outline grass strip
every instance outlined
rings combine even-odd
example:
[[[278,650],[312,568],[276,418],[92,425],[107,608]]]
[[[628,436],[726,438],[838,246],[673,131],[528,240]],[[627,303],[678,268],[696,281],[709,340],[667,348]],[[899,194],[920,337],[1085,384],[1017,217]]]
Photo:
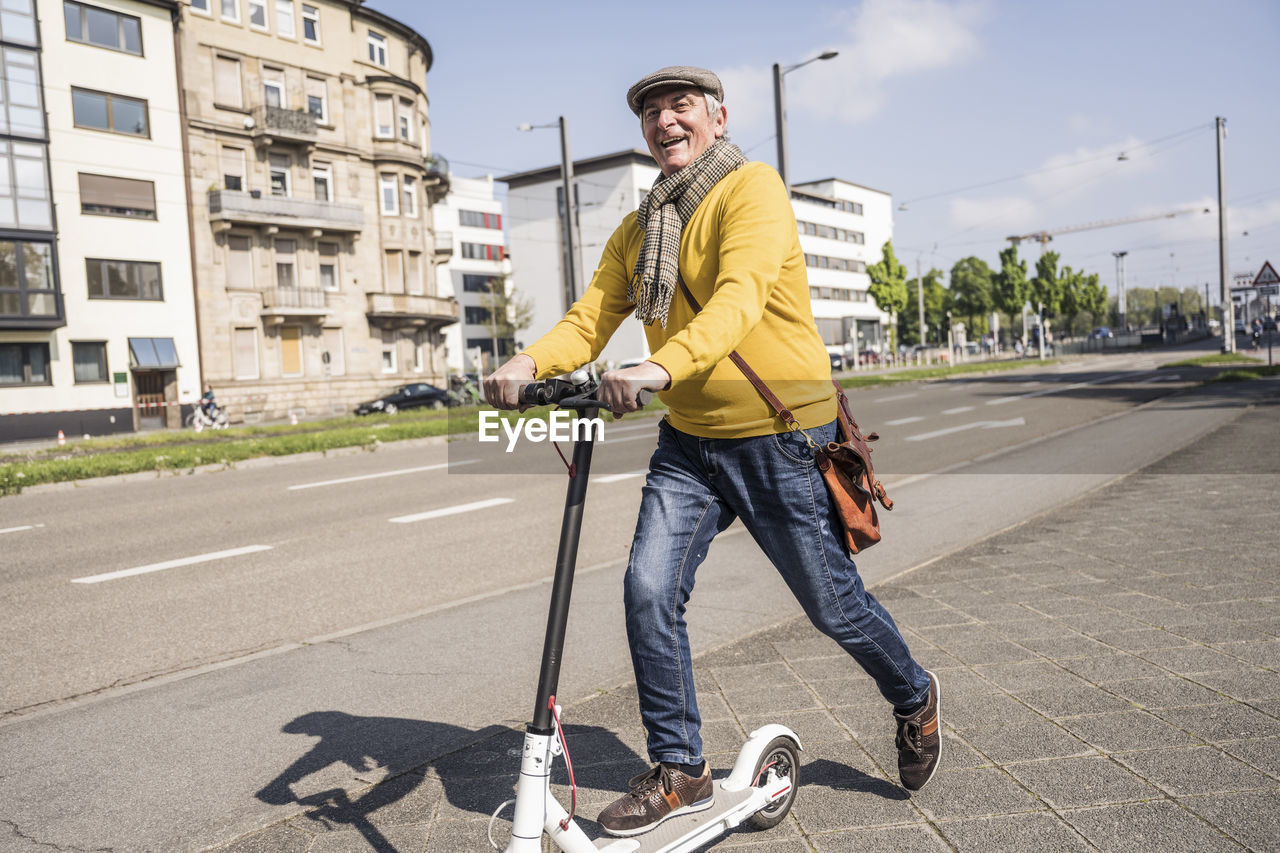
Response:
[[[1280,365],[1260,365],[1240,367],[1224,371],[1211,379],[1207,382],[1225,382],[1246,381],[1268,376],[1280,376]]]
[[[1260,363],[1258,359],[1236,353],[1215,353],[1193,358],[1163,364],[1159,366],[1160,369],[1173,368],[1186,368],[1208,366],[1254,364]]]
[[[838,378],[842,387],[847,388],[875,387],[924,380],[943,379],[958,375],[968,375],[993,372],[1001,372],[1026,368],[1049,366],[1058,363],[1057,359],[1047,359],[1042,362],[1036,359],[1024,360],[1015,360],[963,363],[951,366],[944,366],[921,368],[911,368],[883,374],[863,375],[855,375]]]

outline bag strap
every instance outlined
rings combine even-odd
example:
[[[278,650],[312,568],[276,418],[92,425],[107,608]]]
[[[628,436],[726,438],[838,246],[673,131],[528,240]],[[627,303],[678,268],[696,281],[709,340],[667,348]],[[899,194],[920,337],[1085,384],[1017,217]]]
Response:
[[[803,431],[791,412],[769,388],[735,349],[727,356],[741,371],[782,420],[790,429]],[[683,280],[683,276],[678,276],[678,283],[684,296],[696,313],[701,311],[701,305],[693,295]]]

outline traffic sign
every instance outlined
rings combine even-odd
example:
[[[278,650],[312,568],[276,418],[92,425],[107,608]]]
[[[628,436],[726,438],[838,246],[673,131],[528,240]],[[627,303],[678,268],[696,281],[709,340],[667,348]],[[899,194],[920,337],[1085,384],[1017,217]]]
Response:
[[[1267,285],[1258,288],[1258,295],[1273,296],[1280,295],[1280,285]]]
[[[1280,284],[1280,277],[1272,266],[1269,261],[1265,261],[1262,268],[1252,282],[1252,286],[1257,287],[1267,285],[1273,285]]]

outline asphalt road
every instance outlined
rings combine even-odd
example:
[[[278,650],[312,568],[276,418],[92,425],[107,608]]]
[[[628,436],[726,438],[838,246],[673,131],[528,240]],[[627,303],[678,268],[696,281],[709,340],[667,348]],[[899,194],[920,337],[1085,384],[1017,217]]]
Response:
[[[37,490],[0,501],[0,834],[57,845],[138,850],[202,849],[289,815],[300,807],[261,794],[273,779],[288,777],[294,794],[358,786],[465,744],[490,725],[519,723],[529,714],[566,482],[559,458],[543,443],[506,457],[498,445],[466,441],[388,445],[374,452],[247,466],[232,471]],[[1232,416],[1240,403],[1225,389],[1186,391],[1191,379],[1155,366],[1181,353],[1112,356],[982,378],[855,391],[850,400],[862,426],[882,432],[875,459],[899,507],[884,519],[886,540],[859,563],[870,583],[906,570],[1061,503],[1173,451]],[[624,420],[606,425],[591,483],[561,694],[564,703],[630,678],[617,591],[656,422]],[[799,611],[751,541],[736,526],[718,541],[702,571],[690,616],[696,649],[705,650],[791,617]],[[317,711],[357,715],[386,730],[375,762],[287,770],[306,750]],[[512,474],[485,474],[498,458]]]

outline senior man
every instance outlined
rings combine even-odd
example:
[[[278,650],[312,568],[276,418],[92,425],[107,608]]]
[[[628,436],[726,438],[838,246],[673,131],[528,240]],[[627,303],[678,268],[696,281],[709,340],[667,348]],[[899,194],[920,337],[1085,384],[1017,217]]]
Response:
[[[779,174],[765,164],[749,162],[725,136],[727,117],[720,79],[706,69],[668,66],[641,79],[626,94],[662,174],[636,213],[629,214],[610,238],[588,290],[552,330],[485,380],[485,397],[495,407],[516,408],[520,385],[592,363],[623,319],[633,312],[644,324],[651,357],[639,366],[604,372],[598,395],[616,415],[636,411],[639,390],[657,391],[668,407],[647,476],[624,584],[626,625],[650,759],[656,766],[630,781],[628,793],[604,809],[598,821],[610,835],[636,835],[673,816],[711,807],[714,789],[702,745],[684,610],[711,540],[739,517],[782,576],[816,627],[837,641],[872,678],[895,711],[900,777],[905,788],[917,791],[934,775],[940,754],[938,681],[916,663],[890,615],[866,590],[848,553],[811,447],[834,439],[836,408],[827,353],[815,326],[794,214]],[[804,431],[791,432],[727,356],[736,349],[792,411]],[[681,290],[685,285],[702,310],[694,308]]]

